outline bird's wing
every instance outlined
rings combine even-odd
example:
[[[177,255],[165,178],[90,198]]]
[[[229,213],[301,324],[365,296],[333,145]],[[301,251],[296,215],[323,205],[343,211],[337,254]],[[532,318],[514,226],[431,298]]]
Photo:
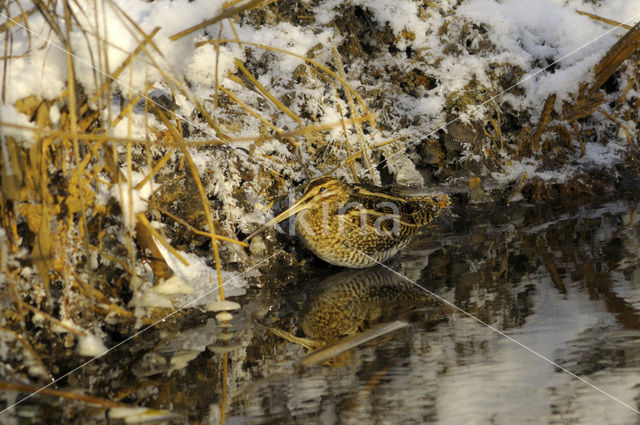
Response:
[[[347,202],[338,213],[348,215],[356,225],[360,225],[364,217],[365,222],[365,226],[370,226],[383,231],[392,231],[395,225],[411,227],[418,227],[423,224],[419,221],[415,220],[420,211],[428,206],[420,199],[409,199],[397,196],[392,193],[373,187],[363,186],[359,186],[354,188]]]

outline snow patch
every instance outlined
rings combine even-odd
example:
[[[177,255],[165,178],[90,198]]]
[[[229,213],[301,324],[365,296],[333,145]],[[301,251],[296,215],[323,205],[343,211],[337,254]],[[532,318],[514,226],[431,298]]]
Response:
[[[107,351],[107,349],[101,339],[94,335],[88,333],[88,335],[81,337],[78,342],[76,350],[81,356],[95,357],[100,355]]]
[[[125,224],[130,228],[135,227],[135,214],[146,211],[147,206],[147,202],[152,193],[151,180],[147,181],[140,189],[134,189],[145,177],[145,174],[131,171],[131,184],[125,181],[122,182],[118,185],[114,185],[111,189],[111,196],[118,200],[122,209],[122,215],[125,219]],[[127,173],[126,168],[121,170],[126,177]]]

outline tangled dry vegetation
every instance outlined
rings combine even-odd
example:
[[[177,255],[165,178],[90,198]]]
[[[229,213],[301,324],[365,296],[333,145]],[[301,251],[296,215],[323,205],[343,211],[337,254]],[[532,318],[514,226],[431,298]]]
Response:
[[[638,89],[640,28],[637,24],[612,48],[603,54],[589,83],[576,83],[575,96],[557,112],[555,95],[548,97],[537,120],[529,112],[502,105],[496,95],[513,86],[526,71],[508,63],[495,63],[493,88],[470,80],[465,90],[451,93],[444,108],[444,122],[428,123],[393,104],[395,94],[418,97],[439,84],[419,63],[437,67],[439,59],[409,49],[397,50],[396,43],[416,36],[409,31],[396,34],[387,26],[372,21],[371,12],[359,6],[347,6],[334,22],[337,43],[313,46],[305,55],[244,40],[215,38],[220,25],[267,25],[286,21],[297,27],[314,22],[314,8],[304,2],[255,0],[225,6],[220,14],[170,37],[174,42],[206,29],[206,35],[195,41],[197,49],[213,49],[216,55],[215,80],[205,97],[195,91],[194,83],[162,66],[162,53],[155,41],[159,28],[146,33],[115,4],[105,3],[140,42],[122,63],[105,68],[111,41],[84,28],[74,3],[36,2],[0,26],[4,39],[3,104],[7,72],[15,56],[33,53],[12,51],[12,35],[29,26],[29,18],[42,14],[52,33],[69,52],[74,51],[69,33],[72,27],[99,41],[93,55],[93,87],[85,87],[77,80],[78,59],[68,52],[66,90],[51,99],[33,95],[21,99],[13,106],[32,123],[31,127],[2,119],[0,266],[2,299],[0,330],[11,346],[4,360],[0,376],[13,381],[35,376],[45,380],[68,369],[60,359],[70,358],[80,337],[112,330],[127,334],[171,310],[167,307],[148,309],[137,315],[132,301],[144,286],[166,280],[174,274],[166,258],[168,252],[185,265],[189,262],[183,253],[198,254],[215,270],[210,287],[226,280],[225,271],[240,271],[258,265],[274,242],[271,238],[249,247],[239,239],[255,228],[263,210],[312,175],[327,173],[384,184],[416,181],[415,175],[429,184],[463,182],[470,189],[459,199],[488,200],[482,186],[509,161],[532,157],[540,160],[543,168],[559,169],[576,155],[575,139],[584,153],[584,142],[624,130],[630,146],[637,147],[638,137],[625,123],[638,121],[638,99],[626,97],[630,90]],[[486,34],[480,26],[451,19],[436,34],[449,46],[440,55],[455,56],[462,48],[479,55],[494,48],[486,35],[479,44],[468,47],[468,34]],[[551,186],[525,175],[494,199],[511,200],[517,192],[536,202],[548,199]],[[163,78],[147,82],[145,92],[134,92],[113,81],[130,79],[136,60],[156,70]],[[238,45],[246,60],[235,59],[233,71],[220,76],[216,68],[221,46]],[[299,61],[294,71],[266,85],[262,78],[282,56]],[[307,87],[325,92],[324,105],[338,120],[325,120],[324,110],[305,96]],[[455,118],[480,105],[483,117],[460,120]],[[448,13],[425,2],[420,13]],[[596,122],[590,117],[596,109],[605,114],[609,123]],[[417,135],[452,121],[449,126],[421,139]],[[185,118],[176,101],[192,106],[192,113]],[[242,129],[250,124],[260,133],[248,138]],[[31,50],[50,48],[34,37]],[[123,124],[128,135],[115,137],[113,130]],[[414,66],[401,66],[389,59],[398,57]],[[385,141],[371,143],[374,133]],[[382,137],[403,130],[400,137]],[[517,86],[510,93],[522,97]],[[108,75],[95,70],[111,69]]]

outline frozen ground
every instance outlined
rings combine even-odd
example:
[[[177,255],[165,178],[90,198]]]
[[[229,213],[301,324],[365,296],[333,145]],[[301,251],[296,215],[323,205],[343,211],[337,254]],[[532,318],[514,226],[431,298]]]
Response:
[[[350,111],[343,94],[335,92],[336,80],[327,85],[307,62],[305,71],[298,68],[306,62],[291,54],[311,57],[321,64],[335,68],[332,46],[339,46],[348,82],[358,91],[377,118],[378,129],[366,128],[364,143],[369,147],[403,135],[405,140],[373,152],[374,163],[385,162],[391,174],[404,183],[421,184],[426,173],[416,171],[422,164],[418,147],[428,139],[438,139],[438,129],[447,130],[447,122],[484,123],[498,112],[521,120],[516,124],[500,123],[506,145],[518,145],[516,130],[526,126],[534,130],[546,97],[556,94],[555,112],[562,114],[562,102],[574,100],[580,83],[590,81],[593,67],[626,30],[579,15],[577,9],[633,26],[640,16],[640,4],[624,1],[497,1],[481,0],[432,2],[425,6],[411,0],[383,1],[328,1],[318,5],[285,1],[281,7],[243,14],[231,27],[228,19],[172,42],[168,37],[222,12],[222,2],[115,2],[146,34],[160,26],[153,40],[157,49],[145,49],[119,77],[115,88],[125,96],[145,93],[150,85],[158,90],[169,89],[168,75],[189,81],[190,99],[175,91],[176,115],[195,128],[194,134],[211,139],[219,135],[194,116],[194,99],[211,108],[217,82],[279,129],[293,130],[304,124],[336,123],[341,119],[337,107]],[[66,84],[67,68],[64,42],[51,33],[49,23],[37,12],[28,19],[28,32],[19,22],[12,31],[13,52],[29,53],[8,62],[3,100],[3,121],[26,123],[12,107],[17,100],[33,94],[52,100],[60,96]],[[75,58],[76,78],[90,96],[107,73],[112,72],[138,46],[141,37],[113,6],[90,2],[84,10],[73,10],[79,24],[72,29],[70,41]],[[245,166],[277,172],[289,180],[299,181],[306,175],[285,143],[269,141],[249,148],[251,160],[244,148],[235,151]],[[326,161],[346,158],[343,129],[339,126],[323,135],[321,142],[310,138],[300,148],[303,161],[313,174],[327,170]],[[264,134],[264,125],[220,93],[222,106],[215,109],[216,119],[232,138]],[[599,167],[620,158],[618,145],[626,145],[625,131],[611,131],[604,116],[597,111],[591,127],[597,130],[599,149],[589,149],[589,155]],[[237,73],[235,59],[244,62],[260,83],[302,120],[297,121],[227,76]],[[492,141],[479,134],[473,135],[482,147],[457,136],[463,143],[453,156],[445,149],[446,161],[485,160]],[[121,122],[108,132],[118,136],[149,137],[141,115]],[[217,175],[213,189],[224,197],[239,180],[231,175]],[[507,176],[515,176],[526,169],[530,177],[536,171],[508,160]],[[217,53],[210,43],[196,47],[198,42],[214,38],[225,40]],[[621,88],[633,74],[631,66],[616,76]],[[12,1],[3,18],[21,16],[18,4]],[[208,151],[195,161],[203,172],[210,163]],[[244,42],[286,50],[286,54],[240,44]],[[635,85],[625,95],[632,105],[639,95]],[[620,122],[634,137],[637,131],[636,122]],[[369,26],[360,33],[350,34],[358,20]],[[248,211],[231,208],[229,218],[236,220]],[[498,153],[510,160],[516,159],[507,148]],[[353,130],[349,129],[351,144],[360,145]],[[435,174],[450,165],[438,162],[435,170]],[[615,114],[608,105],[602,105],[603,112]],[[566,178],[568,173],[560,172],[555,178]],[[247,183],[246,190],[260,192]],[[163,126],[153,118],[151,126]],[[99,44],[97,35],[109,42]],[[367,171],[356,163],[361,175]],[[352,48],[359,41],[362,51]]]

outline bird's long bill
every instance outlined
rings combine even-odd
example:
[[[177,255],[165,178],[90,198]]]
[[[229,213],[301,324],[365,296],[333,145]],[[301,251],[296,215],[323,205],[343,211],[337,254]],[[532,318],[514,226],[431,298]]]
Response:
[[[289,208],[266,223],[260,227],[246,238],[244,241],[248,241],[253,237],[268,228],[272,226],[285,220],[295,214],[308,207],[308,203],[312,196],[304,196]]]

